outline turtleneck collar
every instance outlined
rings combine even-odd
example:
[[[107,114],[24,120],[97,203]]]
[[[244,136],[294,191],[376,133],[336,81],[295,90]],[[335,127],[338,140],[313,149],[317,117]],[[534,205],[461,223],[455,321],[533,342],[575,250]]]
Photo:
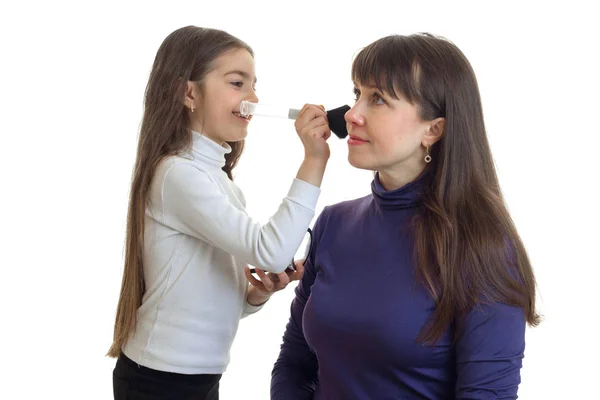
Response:
[[[428,174],[430,173],[425,172],[418,178],[397,189],[391,191],[387,191],[380,182],[378,173],[376,173],[371,185],[372,192],[375,202],[383,208],[388,209],[405,209],[415,207],[421,203],[423,190],[426,184]]]
[[[225,165],[225,155],[231,152],[231,147],[226,143],[220,145],[207,137],[197,132],[192,130],[192,135],[193,139],[192,148],[193,157],[201,159],[205,162],[220,169]]]

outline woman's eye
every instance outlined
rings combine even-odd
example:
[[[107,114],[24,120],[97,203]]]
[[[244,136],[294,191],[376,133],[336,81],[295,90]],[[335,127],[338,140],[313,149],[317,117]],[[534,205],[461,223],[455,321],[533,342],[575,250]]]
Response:
[[[353,92],[354,96],[354,100],[355,102],[358,101],[358,100],[360,96],[360,91],[358,89],[354,89]]]
[[[381,105],[385,104],[385,102],[380,95],[376,94],[373,94],[373,103],[377,105]]]
[[[231,82],[232,85],[237,87],[240,88],[243,86],[243,82],[239,81],[238,81]]]

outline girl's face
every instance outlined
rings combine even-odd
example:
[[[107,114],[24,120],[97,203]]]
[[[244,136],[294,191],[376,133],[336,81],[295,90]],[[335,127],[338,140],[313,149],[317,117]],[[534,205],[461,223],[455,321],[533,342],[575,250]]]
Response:
[[[186,94],[186,100],[188,107],[193,104],[195,111],[189,114],[192,122],[192,129],[203,134],[218,143],[242,141],[247,135],[247,127],[251,118],[244,118],[239,115],[239,108],[242,100],[258,102],[255,90],[256,81],[254,59],[246,49],[237,49],[226,52],[213,61],[212,67],[200,84],[188,83],[188,90]]]
[[[396,99],[372,86],[355,81],[355,89],[356,101],[353,107],[345,114],[345,118],[349,134],[348,145],[349,150],[348,159],[351,165],[357,168],[380,171],[394,175],[410,173],[417,176],[423,169],[426,164],[424,160],[426,147],[429,143],[429,132],[436,121],[423,121],[419,115],[417,107],[406,100],[401,95]]]

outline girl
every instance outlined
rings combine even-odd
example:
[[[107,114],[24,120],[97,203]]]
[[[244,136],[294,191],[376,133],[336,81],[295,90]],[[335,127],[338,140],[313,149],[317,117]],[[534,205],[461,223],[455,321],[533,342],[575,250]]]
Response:
[[[259,310],[273,292],[300,278],[303,270],[284,272],[303,238],[312,219],[329,153],[327,142],[330,132],[323,107],[305,105],[296,121],[296,129],[305,149],[305,157],[285,199],[267,224],[261,226],[246,215],[244,197],[232,180],[232,172],[241,154],[250,118],[240,117],[239,106],[242,100],[257,102],[253,52],[247,44],[223,31],[189,26],[175,31],[164,40],[157,53],[146,90],[145,106],[129,203],[124,272],[114,331],[114,341],[107,355],[118,358],[113,375],[115,399],[218,399],[218,381],[229,363],[229,351],[241,318]],[[251,276],[246,264],[255,265],[262,282]]]
[[[345,116],[349,133],[349,161],[354,167],[376,171],[369,196],[327,207],[319,217],[313,231],[313,248],[305,266],[305,274],[297,289],[281,352],[273,371],[270,397],[275,400],[302,399],[516,399],[525,344],[525,327],[540,322],[535,309],[535,280],[526,252],[503,201],[485,131],[480,97],[474,72],[463,53],[451,42],[426,34],[383,37],[362,50],[353,63],[352,72],[356,102]]]

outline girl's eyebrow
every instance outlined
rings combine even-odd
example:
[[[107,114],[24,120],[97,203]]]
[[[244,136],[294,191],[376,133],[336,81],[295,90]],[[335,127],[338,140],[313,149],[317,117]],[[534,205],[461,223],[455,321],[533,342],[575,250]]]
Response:
[[[232,74],[237,74],[241,76],[246,79],[250,80],[250,74],[247,73],[247,72],[240,70],[233,70],[224,74],[224,76],[226,76]],[[254,79],[254,83],[256,84],[257,80],[256,76]]]

